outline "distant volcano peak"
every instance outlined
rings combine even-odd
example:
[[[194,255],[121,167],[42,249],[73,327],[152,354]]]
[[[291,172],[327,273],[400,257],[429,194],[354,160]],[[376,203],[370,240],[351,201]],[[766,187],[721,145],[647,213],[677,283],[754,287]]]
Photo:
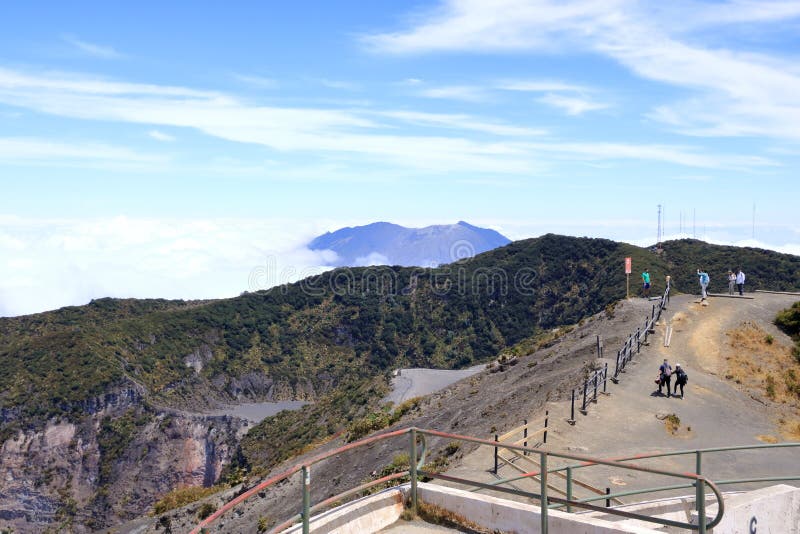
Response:
[[[433,225],[422,228],[408,228],[395,224],[381,221],[355,227],[348,227],[324,234],[309,242],[310,250],[332,250],[338,257],[329,265],[338,266],[394,265],[431,267],[456,261],[509,244],[510,240],[495,230],[477,227],[463,221],[450,225]]]

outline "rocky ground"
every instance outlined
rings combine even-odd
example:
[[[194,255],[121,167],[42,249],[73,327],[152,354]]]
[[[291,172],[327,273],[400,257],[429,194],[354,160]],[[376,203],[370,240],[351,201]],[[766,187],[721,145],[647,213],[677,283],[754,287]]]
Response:
[[[755,294],[754,299],[711,298],[705,306],[696,297],[685,295],[672,299],[651,341],[620,376],[619,384],[609,385],[609,393],[590,406],[585,416],[577,411],[576,424],[570,425],[564,415],[570,410],[566,402],[548,402],[552,425],[548,433],[548,449],[607,458],[626,457],[644,453],[795,441],[800,441],[800,399],[778,394],[773,400],[767,393],[765,376],[771,373],[777,380],[794,361],[790,354],[791,340],[772,324],[775,314],[797,300],[798,296]],[[704,455],[702,472],[713,480],[796,474],[800,448],[738,453],[724,452]],[[617,492],[678,482],[634,472],[595,467],[580,471],[579,478],[598,488]],[[684,397],[660,395],[654,381],[658,367],[665,357],[674,365],[680,362],[690,377]],[[480,449],[463,461],[457,472],[492,479],[486,468],[492,461],[492,451]],[[694,455],[639,462],[644,465],[685,472],[695,472]],[[670,347],[664,347],[664,336],[668,323],[673,329]],[[513,468],[505,467],[500,470],[501,478],[517,475]],[[532,484],[517,483],[521,488],[534,489]],[[739,339],[744,332],[749,336],[745,344]],[[744,358],[753,368],[739,364]],[[672,493],[686,494],[692,490],[678,490]]]

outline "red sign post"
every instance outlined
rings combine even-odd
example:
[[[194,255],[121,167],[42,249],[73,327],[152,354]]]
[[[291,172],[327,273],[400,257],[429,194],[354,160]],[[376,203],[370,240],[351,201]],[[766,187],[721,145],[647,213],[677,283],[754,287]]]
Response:
[[[625,263],[626,285],[626,298],[629,298],[629,277],[632,271],[632,257],[625,257]]]

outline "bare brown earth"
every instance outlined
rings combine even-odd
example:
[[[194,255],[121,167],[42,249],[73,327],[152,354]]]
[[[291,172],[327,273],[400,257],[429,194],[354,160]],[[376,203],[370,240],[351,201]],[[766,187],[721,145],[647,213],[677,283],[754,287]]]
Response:
[[[673,297],[648,347],[643,347],[617,384],[607,384],[609,395],[602,395],[574,425],[568,424],[570,391],[581,383],[585,370],[603,363],[596,356],[596,336],[601,335],[612,371],[615,352],[651,311],[652,302],[635,298],[618,304],[612,315],[602,313],[582,322],[555,342],[497,371],[486,370],[425,398],[418,409],[408,414],[395,429],[410,425],[489,439],[549,410],[550,416],[547,449],[612,458],[643,453],[792,440],[791,428],[800,421],[798,404],[779,392],[773,400],[759,384],[759,375],[750,377],[740,366],[741,355],[760,364],[762,374],[784,369],[791,341],[771,323],[776,313],[796,301],[797,296],[757,294],[753,300],[713,298],[703,307],[690,296]],[[405,450],[407,436],[393,441],[382,442],[328,459],[312,468],[312,502],[317,502],[376,476]],[[297,476],[240,506],[215,525],[210,532],[255,532],[259,519],[270,525],[299,511],[301,493]],[[702,472],[713,479],[759,474],[765,476],[797,471],[798,449],[783,449],[773,454],[751,453],[705,455]],[[431,456],[451,473],[486,482],[498,479],[491,473],[492,449],[485,447],[476,449],[456,439],[430,441]],[[674,483],[626,471],[614,471],[593,467],[575,476],[600,488],[611,487],[616,491],[647,485]],[[164,532],[168,524],[173,532],[187,532],[195,523],[199,502],[160,518],[149,518],[117,528],[116,532]],[[690,377],[685,398],[658,396],[653,379],[659,364],[664,357],[683,364]],[[662,459],[659,468],[694,471],[694,457]],[[663,347],[663,336],[668,321],[674,328],[671,347]],[[232,497],[234,490],[206,500],[217,506]],[[308,455],[343,445],[342,440],[333,440]],[[449,444],[457,446],[458,451],[446,458],[440,451]],[[504,466],[498,474],[503,477],[516,475],[516,471]],[[773,336],[763,351],[757,339]],[[275,473],[301,461],[300,457],[276,469]],[[524,480],[515,485],[529,489],[537,487]],[[745,342],[736,337],[739,331],[746,331]],[[754,335],[743,322],[758,329]]]

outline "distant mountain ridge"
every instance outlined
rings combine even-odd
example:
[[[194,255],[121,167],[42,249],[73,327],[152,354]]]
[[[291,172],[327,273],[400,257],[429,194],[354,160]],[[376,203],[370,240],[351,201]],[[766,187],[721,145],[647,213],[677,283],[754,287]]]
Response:
[[[378,222],[362,226],[344,228],[319,236],[309,243],[310,250],[331,250],[337,254],[337,259],[329,263],[333,266],[355,266],[388,265],[433,267],[456,261],[509,244],[511,240],[494,230],[477,227],[462,221],[452,225],[433,225],[422,228],[409,228],[386,222]]]

